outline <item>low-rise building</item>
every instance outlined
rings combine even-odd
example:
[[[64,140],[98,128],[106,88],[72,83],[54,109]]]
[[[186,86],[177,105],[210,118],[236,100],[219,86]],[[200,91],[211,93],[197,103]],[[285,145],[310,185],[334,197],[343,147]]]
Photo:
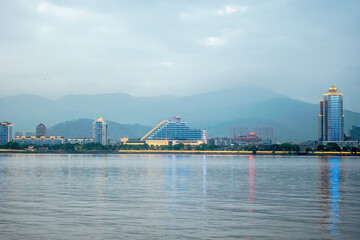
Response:
[[[306,141],[299,143],[300,151],[313,150],[315,150],[316,149],[318,145],[318,141],[311,140],[307,140],[309,141]]]
[[[21,145],[54,145],[63,144],[64,142],[64,138],[59,136],[44,137],[40,137],[32,136],[30,137],[23,136],[19,137],[16,137],[11,140]]]
[[[234,142],[240,145],[261,145],[263,144],[262,139],[257,136],[256,135],[254,132],[250,132],[247,136],[242,136],[236,137],[234,138]]]
[[[92,138],[69,138],[71,139],[66,139],[66,141],[67,143],[76,144],[84,145],[85,144],[94,142]]]
[[[214,138],[209,138],[207,141],[208,145],[213,145],[217,146],[226,147],[234,144],[234,140],[233,138],[223,137],[212,137]]]
[[[326,146],[329,143],[336,143],[342,150],[344,147],[353,148],[359,148],[359,144],[360,142],[358,141],[323,141],[322,144]]]

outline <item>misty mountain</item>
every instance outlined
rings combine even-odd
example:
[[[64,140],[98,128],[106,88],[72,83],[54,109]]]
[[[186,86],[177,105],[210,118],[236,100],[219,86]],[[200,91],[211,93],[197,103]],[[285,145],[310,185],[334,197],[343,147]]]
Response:
[[[93,124],[94,120],[90,119],[77,119],[79,120],[68,121],[54,125],[48,129],[48,136],[62,136],[66,138],[92,138],[92,132]],[[108,139],[114,139],[118,140],[120,137],[139,138],[145,135],[149,131],[151,130],[151,127],[137,124],[121,124],[111,121],[107,121],[108,125]]]
[[[71,120],[85,118],[94,120],[102,116],[107,122],[112,121],[124,124],[135,123],[150,126],[154,126],[164,119],[169,119],[177,113],[182,113],[184,119],[191,127],[208,129],[208,136],[228,136],[228,126],[246,126],[250,128],[257,126],[273,126],[276,138],[281,141],[297,141],[317,138],[317,119],[319,108],[318,104],[312,104],[296,100],[273,92],[266,89],[255,87],[245,87],[210,93],[182,97],[178,96],[136,97],[121,93],[92,95],[68,95],[56,100],[50,100],[36,96],[24,95],[0,98],[0,111],[1,121],[9,121],[13,123],[15,131],[34,131],[36,125],[41,122],[48,126]],[[345,133],[351,125],[360,124],[360,113],[345,111]]]

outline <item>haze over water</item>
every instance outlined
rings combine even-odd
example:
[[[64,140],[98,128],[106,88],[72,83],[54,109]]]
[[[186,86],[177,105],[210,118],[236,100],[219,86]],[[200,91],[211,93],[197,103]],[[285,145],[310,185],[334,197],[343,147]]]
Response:
[[[244,239],[358,239],[360,232],[359,220],[360,204],[359,159],[354,157],[236,156],[166,155],[12,155],[4,155],[0,156],[0,239],[170,239],[174,238],[189,239],[239,238]]]

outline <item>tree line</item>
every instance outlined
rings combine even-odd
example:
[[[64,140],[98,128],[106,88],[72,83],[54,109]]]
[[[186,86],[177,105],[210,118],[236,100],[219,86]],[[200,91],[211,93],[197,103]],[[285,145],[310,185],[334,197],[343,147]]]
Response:
[[[133,145],[121,144],[123,145],[104,145],[97,143],[87,143],[83,145],[76,143],[75,144],[69,143],[54,145],[21,145],[15,142],[9,142],[4,145],[0,145],[0,149],[32,149],[42,151],[40,150],[47,151],[47,150],[54,151],[75,152],[98,151],[107,151],[130,150],[181,150],[185,151],[189,150],[208,151],[252,151],[254,154],[258,151],[270,151],[274,152],[279,151],[285,151],[300,152],[300,145],[286,142],[281,144],[263,145],[256,146],[254,145],[249,146],[239,145],[222,146],[205,144],[195,145],[189,145],[181,143],[170,146],[157,146],[145,144]],[[326,145],[318,145],[316,149],[306,148],[306,152],[316,151],[333,152],[338,152],[343,151],[356,153],[360,150],[357,148],[352,148],[345,146],[342,148],[336,143],[333,142]]]

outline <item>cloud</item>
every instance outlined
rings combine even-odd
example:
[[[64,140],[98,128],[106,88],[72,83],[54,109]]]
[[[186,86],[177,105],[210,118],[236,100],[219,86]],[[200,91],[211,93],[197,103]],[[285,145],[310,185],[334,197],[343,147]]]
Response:
[[[215,37],[209,37],[204,40],[204,44],[207,46],[214,47],[220,46],[224,44],[225,40],[221,38]]]
[[[249,9],[248,8],[247,6],[226,6],[221,9],[222,10],[220,10],[216,12],[220,15],[224,15],[227,14],[227,15],[232,14],[236,12],[245,12]]]
[[[173,63],[171,62],[162,62],[161,65],[165,67],[169,67],[173,66]]]
[[[160,63],[151,64],[148,66],[153,67],[161,67],[168,68],[174,66],[174,63],[169,61],[164,61]]]
[[[52,28],[54,27],[48,26],[43,26],[39,28],[39,31],[42,33],[46,33],[54,29]]]
[[[46,2],[41,2],[38,7],[37,9],[39,13],[46,14],[54,15],[59,17],[63,17],[78,18],[83,17],[87,14],[83,11],[67,7],[60,7],[50,3]]]

